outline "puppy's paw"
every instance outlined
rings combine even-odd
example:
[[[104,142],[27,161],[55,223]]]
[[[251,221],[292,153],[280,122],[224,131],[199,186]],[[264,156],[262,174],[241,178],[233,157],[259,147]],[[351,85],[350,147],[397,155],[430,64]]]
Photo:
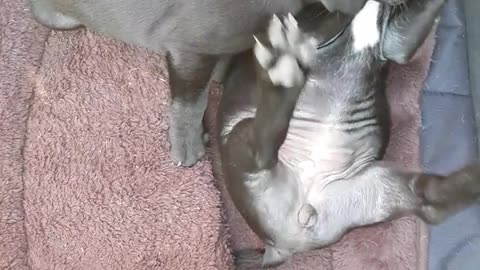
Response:
[[[204,137],[202,128],[194,128],[188,129],[184,127],[180,126],[180,124],[175,124],[170,127],[169,131],[169,135],[171,146],[171,152],[170,154],[173,161],[177,166],[191,167],[200,159],[205,155]]]
[[[205,139],[207,139],[204,133],[202,122],[203,113],[202,110],[202,106],[195,104],[188,104],[188,106],[180,102],[173,102],[170,108],[170,113],[169,118],[170,122],[169,133],[169,137],[171,146],[170,155],[174,163],[178,166],[183,166],[188,167],[192,166],[201,158],[205,155]]]
[[[287,88],[303,86],[305,79],[306,72],[311,66],[315,58],[316,42],[314,38],[304,34],[298,26],[297,20],[291,14],[281,19],[274,15],[268,27],[268,41],[270,44],[263,44],[255,37],[256,43],[254,49],[255,57],[262,68],[266,70],[270,79],[274,85],[281,86]]]

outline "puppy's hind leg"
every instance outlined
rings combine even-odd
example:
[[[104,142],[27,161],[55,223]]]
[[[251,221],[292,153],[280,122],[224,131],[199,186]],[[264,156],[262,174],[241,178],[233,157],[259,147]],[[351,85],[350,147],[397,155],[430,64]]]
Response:
[[[325,190],[328,198],[334,198],[335,202],[329,202],[333,205],[347,207],[341,202],[347,198],[349,202],[355,201],[354,208],[345,208],[345,222],[344,229],[352,228],[350,225],[360,226],[367,225],[392,219],[408,214],[415,214],[429,224],[439,224],[451,215],[480,200],[480,164],[471,165],[445,176],[420,173],[402,170],[383,162],[376,162],[349,180],[333,182]],[[339,191],[343,192],[342,199],[334,196]]]
[[[432,224],[439,224],[451,216],[476,202],[480,202],[480,164],[472,164],[446,175],[438,175],[403,171],[384,165],[376,166],[375,170],[379,172],[383,171],[384,180],[380,186],[390,187],[384,190],[388,191],[387,198],[381,205],[391,212],[393,217],[403,213],[412,213],[417,215],[427,223]],[[380,177],[377,173],[376,178]]]
[[[436,224],[440,223],[452,215],[477,202],[480,202],[480,164],[473,164],[455,171],[448,175],[418,174],[414,180],[410,184],[411,188],[420,202],[420,205],[416,211],[419,216],[427,222],[432,224]]]
[[[69,16],[63,14],[55,8],[53,3],[48,0],[30,0],[31,10],[33,14],[35,19],[40,23],[50,28],[60,30],[68,30],[76,28],[82,25],[75,19]]]

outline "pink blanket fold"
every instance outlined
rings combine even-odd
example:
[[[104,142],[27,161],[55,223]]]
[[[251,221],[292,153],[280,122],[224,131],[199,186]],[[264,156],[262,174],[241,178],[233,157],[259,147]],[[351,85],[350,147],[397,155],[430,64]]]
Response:
[[[27,256],[27,244],[24,224],[23,195],[23,161],[22,154],[26,132],[26,120],[28,116],[29,103],[33,92],[33,78],[38,68],[48,30],[33,22],[24,4],[20,1],[0,0],[0,269],[28,269]]]
[[[169,156],[167,113],[169,95],[163,57],[102,38],[84,30],[66,32],[51,32],[44,54],[41,68],[35,78],[35,91],[30,114],[25,152],[25,203],[29,263],[33,269],[210,269],[227,269],[230,262],[222,216],[220,194],[214,183],[210,161],[204,160],[191,169],[175,167]]]

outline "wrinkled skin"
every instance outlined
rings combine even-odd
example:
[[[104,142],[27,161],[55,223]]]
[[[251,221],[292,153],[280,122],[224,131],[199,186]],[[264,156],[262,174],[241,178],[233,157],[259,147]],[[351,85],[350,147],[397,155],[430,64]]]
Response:
[[[313,4],[297,14],[296,18],[279,16],[272,19],[264,36],[259,35],[254,50],[237,57],[227,78],[219,114],[222,165],[228,190],[236,206],[251,228],[265,243],[265,254],[249,249],[238,253],[236,259],[238,269],[278,266],[294,253],[323,247],[337,241],[350,229],[393,219],[406,214],[416,214],[429,224],[438,224],[457,211],[479,200],[480,196],[480,164],[471,165],[445,176],[406,171],[382,161],[385,148],[388,142],[389,110],[385,94],[386,68],[387,60],[405,64],[429,34],[444,0],[411,0],[400,8],[369,0],[355,17],[327,12],[321,4]]]

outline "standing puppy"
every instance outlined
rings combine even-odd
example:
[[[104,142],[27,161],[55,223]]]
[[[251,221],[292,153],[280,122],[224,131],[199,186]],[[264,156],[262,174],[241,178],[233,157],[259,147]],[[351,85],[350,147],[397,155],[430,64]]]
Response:
[[[242,268],[279,265],[294,253],[323,247],[337,241],[350,229],[389,220],[406,214],[415,214],[428,223],[437,224],[455,212],[480,199],[480,164],[469,166],[446,176],[419,173],[400,169],[381,160],[388,141],[389,111],[385,93],[387,59],[400,63],[407,63],[430,31],[444,0],[408,0],[400,8],[370,0],[355,17],[329,12],[319,3],[307,7],[294,19],[291,15],[281,20],[276,16],[271,21],[265,38],[258,37],[254,50],[234,59],[232,70],[225,81],[225,89],[219,112],[222,165],[228,190],[236,206],[251,228],[265,243],[263,262],[256,251],[245,251],[237,254],[237,265]]]
[[[206,0],[202,1],[196,0],[81,0],[30,0],[32,12],[40,23],[52,28],[64,30],[85,26],[104,35],[156,51],[167,52],[172,102],[170,108],[170,125],[169,134],[171,145],[171,156],[175,163],[190,167],[205,154],[202,121],[207,102],[207,93],[205,89],[219,56],[240,52],[249,48],[253,45],[252,35],[265,26],[273,13],[298,12],[304,4],[304,0]]]
[[[52,28],[65,30],[84,26],[110,37],[157,51],[167,52],[172,102],[169,115],[170,123],[169,135],[171,146],[171,157],[178,165],[191,166],[205,154],[202,121],[207,102],[207,94],[205,88],[220,57],[244,51],[253,45],[252,35],[263,29],[273,14],[296,13],[309,2],[322,1],[328,3],[332,10],[340,10],[351,13],[357,12],[364,4],[366,0],[186,0],[53,0],[30,0],[32,12],[40,23]],[[386,2],[399,0],[380,0]]]

